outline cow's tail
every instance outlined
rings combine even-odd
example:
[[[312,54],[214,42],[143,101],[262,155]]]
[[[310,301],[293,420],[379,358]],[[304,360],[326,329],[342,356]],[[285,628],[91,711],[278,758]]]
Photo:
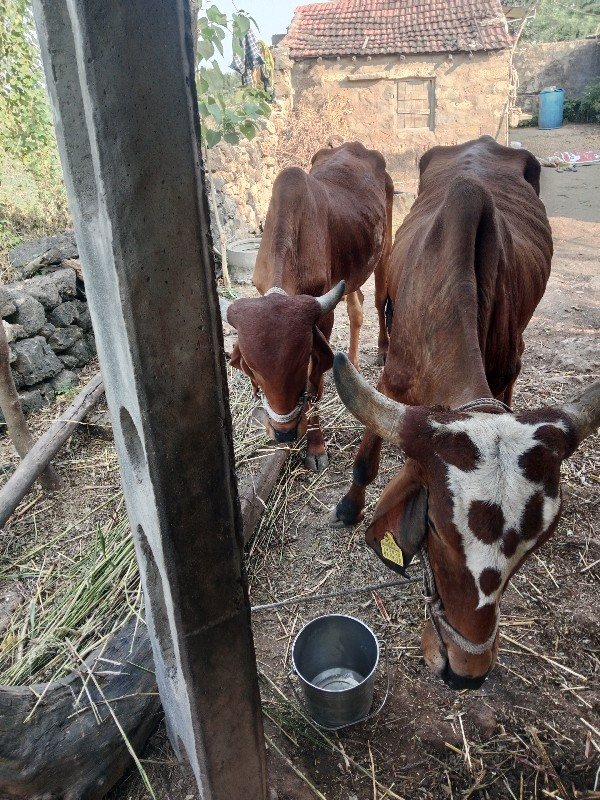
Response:
[[[393,318],[393,304],[391,299],[388,294],[386,301],[384,309],[386,329],[390,335],[391,329]]]

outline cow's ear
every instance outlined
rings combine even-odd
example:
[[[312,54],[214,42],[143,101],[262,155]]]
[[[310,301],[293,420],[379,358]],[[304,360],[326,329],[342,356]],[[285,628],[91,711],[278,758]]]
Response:
[[[427,491],[420,481],[414,462],[408,461],[402,471],[390,481],[383,492],[375,510],[373,519],[365,535],[366,542],[389,567],[402,574],[422,546],[427,530]]]
[[[236,309],[236,301],[225,306],[221,305],[221,310],[225,309],[225,315],[226,320],[231,326],[237,330],[237,326],[236,322],[237,314],[239,307]]]
[[[524,178],[534,189],[539,198],[540,193],[540,186],[541,166],[538,160],[530,153],[528,153],[524,168]]]
[[[324,372],[332,368],[334,357],[333,353],[324,335],[318,327],[314,324],[313,329],[313,341],[311,353],[312,364],[312,368]]]
[[[597,432],[600,426],[600,379],[590,386],[579,396],[562,406],[561,412],[567,415],[574,432],[575,440],[571,443],[569,455],[577,448],[585,438]]]
[[[238,369],[242,370],[241,362],[242,360],[242,355],[239,347],[239,343],[236,341],[232,352],[230,358],[230,365]]]

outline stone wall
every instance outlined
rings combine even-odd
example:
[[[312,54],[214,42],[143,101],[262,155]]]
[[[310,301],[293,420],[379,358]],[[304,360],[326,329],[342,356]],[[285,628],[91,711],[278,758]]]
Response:
[[[228,240],[247,237],[261,232],[271,195],[273,183],[278,172],[276,163],[277,135],[275,122],[278,112],[275,106],[271,118],[261,123],[257,136],[252,140],[242,139],[238,145],[230,145],[223,141],[209,151],[208,164],[214,180],[220,217]],[[214,221],[214,211],[211,204],[212,229],[215,246],[219,246]]]
[[[90,317],[81,281],[78,277],[79,263],[75,258],[64,259],[65,248],[55,246],[62,236],[23,245],[11,254],[12,266],[24,276],[36,272],[42,273],[0,287],[0,315],[9,345],[11,369],[23,409],[26,414],[52,401],[57,393],[63,393],[80,382],[76,370],[89,362],[96,352]],[[77,255],[72,237],[67,237],[69,242],[68,255]],[[39,254],[40,247],[46,247],[48,242],[50,247]]]
[[[417,165],[421,155],[432,146],[454,144],[488,133],[504,143],[506,131],[507,102],[509,87],[509,51],[446,55],[375,56],[370,58],[311,59],[292,63],[289,81],[284,72],[277,76],[276,92],[291,96],[292,107],[310,101],[316,108],[335,93],[348,99],[351,109],[347,120],[351,137],[383,153],[398,191],[415,192],[418,178]],[[431,80],[431,121],[418,128],[402,126],[406,119],[399,111],[398,95],[403,82],[409,79]]]
[[[519,81],[517,93],[517,103],[526,113],[537,113],[539,102],[539,91],[550,86],[565,89],[565,100],[580,96],[593,81],[600,79],[600,39],[583,39],[573,41],[538,44],[521,43],[514,54],[513,65],[516,69]]]

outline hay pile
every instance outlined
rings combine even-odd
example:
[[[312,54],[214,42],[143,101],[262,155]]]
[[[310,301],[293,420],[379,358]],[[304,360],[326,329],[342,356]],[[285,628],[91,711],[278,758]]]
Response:
[[[287,115],[284,120],[280,118],[276,123],[278,139],[278,145],[276,154],[278,169],[294,166],[308,170],[313,156],[319,149],[338,146],[348,139],[349,129],[347,121],[351,111],[351,106],[347,98],[340,94],[334,94],[316,108],[301,101],[296,108]]]

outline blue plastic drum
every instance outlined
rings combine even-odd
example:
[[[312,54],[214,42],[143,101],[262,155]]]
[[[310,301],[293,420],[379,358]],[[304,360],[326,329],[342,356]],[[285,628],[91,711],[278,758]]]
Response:
[[[541,91],[539,97],[538,127],[541,129],[555,129],[562,127],[563,113],[564,89],[549,88]]]

